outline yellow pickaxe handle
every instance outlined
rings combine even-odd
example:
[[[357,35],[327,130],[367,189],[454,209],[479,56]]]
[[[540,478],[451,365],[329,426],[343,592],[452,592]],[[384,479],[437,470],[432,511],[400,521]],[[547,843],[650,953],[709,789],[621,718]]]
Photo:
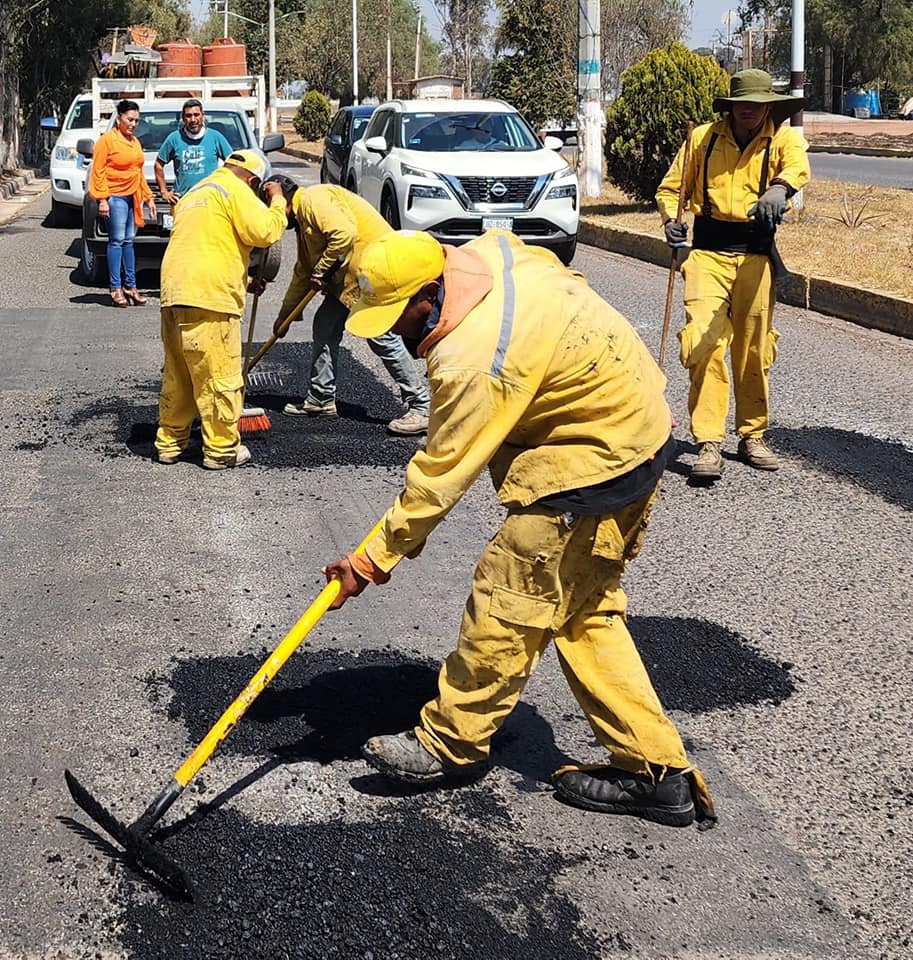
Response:
[[[286,636],[250,680],[244,689],[222,715],[173,776],[183,789],[207,761],[241,718],[256,698],[271,681],[328,609],[339,594],[341,584],[335,579],[328,583]],[[373,528],[357,548],[355,552],[360,554],[382,527],[382,519]]]

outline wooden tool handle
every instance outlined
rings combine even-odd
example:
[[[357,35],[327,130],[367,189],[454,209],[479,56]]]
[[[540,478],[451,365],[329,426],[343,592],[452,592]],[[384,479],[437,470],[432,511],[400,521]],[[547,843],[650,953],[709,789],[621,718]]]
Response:
[[[658,361],[659,367],[663,368],[671,318],[672,303],[674,294],[675,275],[677,266],[677,250],[673,248],[672,252],[667,285],[667,289]],[[689,121],[687,127],[678,199],[676,220],[679,224],[682,220],[686,199],[686,185],[688,166],[690,158],[692,135],[694,126],[693,122]]]

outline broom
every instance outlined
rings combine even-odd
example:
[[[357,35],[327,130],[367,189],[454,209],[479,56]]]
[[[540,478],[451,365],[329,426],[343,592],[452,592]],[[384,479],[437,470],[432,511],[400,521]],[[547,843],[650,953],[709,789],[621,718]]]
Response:
[[[242,403],[248,389],[248,367],[251,356],[256,317],[262,283],[263,267],[265,256],[261,255],[258,265],[256,281],[257,285],[254,296],[245,352],[245,362],[243,370],[244,381],[243,386]],[[265,432],[271,429],[272,424],[264,408],[260,407],[243,407],[239,423],[239,431],[243,434]]]

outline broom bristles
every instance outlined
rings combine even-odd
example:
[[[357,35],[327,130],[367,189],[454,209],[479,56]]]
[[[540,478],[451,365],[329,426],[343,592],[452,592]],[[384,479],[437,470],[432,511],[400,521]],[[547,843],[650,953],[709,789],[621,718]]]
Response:
[[[266,412],[263,408],[256,407],[254,408],[244,408],[239,421],[239,432],[244,433],[264,432],[271,429],[271,422]]]

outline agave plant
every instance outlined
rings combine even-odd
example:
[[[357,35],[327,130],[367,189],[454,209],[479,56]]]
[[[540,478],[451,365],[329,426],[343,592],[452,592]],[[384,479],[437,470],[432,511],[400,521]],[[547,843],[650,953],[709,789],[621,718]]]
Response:
[[[860,199],[852,199],[844,192],[839,216],[823,215],[823,217],[843,224],[851,229],[855,229],[868,222],[873,222],[883,218],[884,214],[870,213],[864,213],[871,199],[871,193]]]

